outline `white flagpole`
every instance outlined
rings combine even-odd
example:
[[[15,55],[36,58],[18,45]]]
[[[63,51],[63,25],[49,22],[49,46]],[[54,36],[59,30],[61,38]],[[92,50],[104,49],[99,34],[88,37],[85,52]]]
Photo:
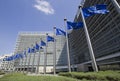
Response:
[[[118,12],[119,14],[120,12],[120,6],[116,0],[111,0],[113,4],[116,8]]]
[[[33,53],[33,57],[32,66],[31,73],[34,73],[34,66],[35,56],[36,50],[35,48],[35,53]]]
[[[21,64],[20,73],[22,71],[23,63],[24,58],[23,60],[23,58],[25,57],[21,58]],[[23,51],[23,53],[24,53],[24,52]]]
[[[24,63],[24,67],[23,72],[24,73],[26,66],[27,59],[28,53],[27,51],[26,53],[26,57],[24,58],[26,58]]]
[[[13,73],[15,70],[14,63],[15,65],[15,58],[12,62],[12,68],[13,66],[12,71]],[[14,57],[14,54],[13,55]]]
[[[24,57],[20,58],[22,59],[21,65],[20,72],[24,70],[22,69],[24,65],[23,63],[24,61]],[[22,54],[23,56],[24,54],[24,50]]]
[[[40,52],[41,48],[39,46],[39,51],[38,55],[39,53],[38,58],[37,69],[36,73],[38,74],[39,72],[40,61],[40,57],[41,53]]]
[[[47,37],[46,40],[46,44],[45,48],[44,61],[44,74],[46,74],[46,70],[47,62]],[[46,37],[48,35],[46,32]]]
[[[81,13],[82,19],[84,25],[83,29],[84,28],[85,33],[86,37],[89,50],[92,61],[92,66],[94,70],[94,71],[98,72],[98,68],[96,62],[93,50],[91,42],[87,28],[85,20],[82,9],[82,5],[80,6],[79,7]]]
[[[21,62],[22,61],[21,58],[18,58],[19,62],[18,72],[20,72]]]
[[[53,61],[53,66],[54,76],[56,73],[56,32],[55,34],[56,30],[56,27],[54,27],[54,37],[53,35],[54,39],[54,48]]]
[[[71,68],[70,59],[69,46],[68,36],[67,27],[66,25],[67,19],[64,19],[64,24],[66,32],[66,37],[67,49],[67,54],[68,66],[68,71],[71,72]]]
[[[12,61],[8,61],[7,68],[7,69],[10,68],[10,62]]]
[[[38,58],[37,69],[36,73],[38,74],[39,72],[40,60],[40,51],[39,49]]]
[[[29,68],[30,68],[30,60],[31,60],[31,50],[30,50],[30,53],[29,53],[28,66],[27,66],[27,74],[29,72]],[[30,48],[31,49],[31,48]]]

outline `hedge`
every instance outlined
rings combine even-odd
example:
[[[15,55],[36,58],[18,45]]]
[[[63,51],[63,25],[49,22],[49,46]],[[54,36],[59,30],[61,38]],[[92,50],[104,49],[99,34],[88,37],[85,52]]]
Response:
[[[86,79],[84,80],[94,80],[107,81],[120,81],[120,71],[101,71],[99,72],[74,72],[68,73],[70,72],[64,73],[59,73],[60,77],[61,76],[71,77],[77,79],[82,80]]]

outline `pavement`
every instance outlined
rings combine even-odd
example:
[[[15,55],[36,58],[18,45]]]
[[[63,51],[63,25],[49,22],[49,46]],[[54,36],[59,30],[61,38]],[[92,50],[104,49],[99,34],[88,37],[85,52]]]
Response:
[[[0,78],[4,76],[5,75],[0,75]]]
[[[29,73],[28,72],[27,76],[59,76],[57,74],[53,75],[54,74],[39,74],[31,73],[33,74]]]

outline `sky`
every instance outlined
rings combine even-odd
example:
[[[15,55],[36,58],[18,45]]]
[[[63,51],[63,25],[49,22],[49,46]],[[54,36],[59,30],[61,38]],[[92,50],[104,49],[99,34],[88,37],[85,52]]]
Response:
[[[55,26],[59,28],[64,28],[64,18],[67,18],[67,20],[72,21],[73,21],[78,9],[79,3],[80,5],[80,0],[0,0],[0,55],[9,54],[14,52],[14,50],[16,43],[18,32],[25,31],[37,32],[40,31],[53,31],[53,27]]]

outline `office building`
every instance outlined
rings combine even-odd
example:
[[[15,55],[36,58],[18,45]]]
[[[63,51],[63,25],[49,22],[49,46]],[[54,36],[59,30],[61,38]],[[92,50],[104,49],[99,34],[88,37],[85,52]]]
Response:
[[[9,58],[7,57],[11,56],[11,54],[5,54],[1,56],[0,59],[0,70],[2,70],[6,72],[9,72],[14,70],[14,62],[12,61],[6,61],[5,58]]]
[[[87,7],[92,6],[98,4],[107,4],[107,8],[110,12],[107,14],[100,14],[94,15],[90,17],[85,19],[88,30],[90,37],[93,48],[93,49],[95,56],[99,71],[100,70],[116,70],[120,69],[120,14],[118,10],[115,5],[112,1],[115,1],[113,0],[86,0],[84,7]],[[86,39],[85,33],[83,28],[77,30],[75,30],[70,34],[69,39],[70,46],[71,62],[71,66],[75,69],[73,70],[82,71],[92,71],[93,69],[91,64],[91,60],[90,56]],[[74,21],[77,22],[82,21],[82,20],[79,8],[78,11],[75,17]],[[120,6],[120,1],[118,0],[117,1]]]
[[[39,69],[39,72],[42,73],[43,73],[44,69],[44,58],[45,52],[45,48],[43,45],[43,50],[42,48],[39,52],[31,53],[27,53],[27,57],[22,58],[24,59],[19,59],[15,60],[14,66],[15,64],[15,70],[18,71],[24,71],[22,70],[28,71],[29,68],[29,73],[34,66],[34,68],[33,72],[35,72],[37,71],[37,68],[39,56],[40,53]],[[30,48],[34,46],[35,46],[36,43],[40,45],[40,41],[43,40],[45,43],[46,41],[46,33],[44,32],[20,32],[18,35],[17,41],[16,43],[15,54],[18,54],[22,52],[23,54],[24,50],[28,51],[28,48]],[[56,69],[57,71],[61,71],[61,70],[63,71],[67,69],[66,64],[67,66],[67,56],[66,51],[65,36],[57,36],[55,37],[56,41]],[[46,72],[53,72],[53,59],[54,47],[54,43],[52,42],[48,42],[47,45],[47,61]],[[47,32],[49,36],[53,36],[53,33],[49,32]]]

